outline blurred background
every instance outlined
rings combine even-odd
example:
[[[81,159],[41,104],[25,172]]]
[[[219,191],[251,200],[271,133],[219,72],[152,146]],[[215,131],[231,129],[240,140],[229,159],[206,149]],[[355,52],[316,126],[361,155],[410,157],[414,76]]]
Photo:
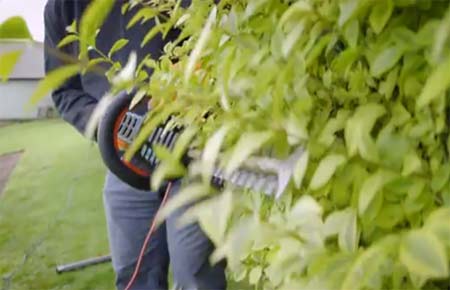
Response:
[[[0,39],[0,53],[18,50],[24,51],[8,82],[0,82],[0,290],[63,289],[113,289],[114,279],[111,267],[108,263],[83,270],[60,275],[55,272],[55,266],[94,257],[109,254],[101,192],[105,170],[100,160],[97,149],[56,116],[50,97],[46,97],[38,106],[27,109],[26,105],[39,80],[44,76],[43,44],[44,34],[43,10],[46,0],[0,0],[0,23],[13,16],[22,16],[26,21],[34,41],[30,42],[17,39]]]

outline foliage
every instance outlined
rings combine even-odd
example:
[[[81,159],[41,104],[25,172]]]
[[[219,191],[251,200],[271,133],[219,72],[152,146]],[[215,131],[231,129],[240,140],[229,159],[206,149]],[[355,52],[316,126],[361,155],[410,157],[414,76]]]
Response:
[[[9,40],[12,39],[31,40],[32,37],[26,24],[23,18],[18,16],[14,16],[7,19],[0,24],[0,42],[5,39]],[[18,50],[14,51],[9,51],[0,55],[0,81],[5,82],[13,71],[16,64],[19,60],[22,54],[22,50]]]
[[[2,23],[0,25],[0,39],[32,39],[31,33],[30,32],[25,21],[22,17],[18,16],[14,16],[7,19]]]
[[[386,288],[399,289],[443,287],[449,279],[449,262],[450,204],[448,152],[450,142],[447,120],[450,80],[449,61],[450,5],[444,2],[408,1],[327,1],[323,0],[293,1],[222,1],[216,5],[210,1],[195,1],[187,11],[176,9],[160,27],[168,23],[178,23],[182,30],[178,43],[187,38],[179,47],[168,43],[165,56],[157,62],[150,62],[156,70],[149,83],[142,86],[157,104],[164,103],[149,116],[164,118],[176,110],[179,122],[200,128],[195,144],[213,154],[190,168],[193,191],[199,187],[197,175],[207,181],[211,167],[217,161],[231,171],[252,154],[270,151],[277,157],[283,158],[297,146],[305,146],[309,155],[299,162],[297,178],[281,200],[273,201],[256,193],[227,191],[200,204],[186,216],[198,220],[218,248],[211,259],[226,258],[236,279],[248,278],[250,282],[263,289],[325,289]],[[212,111],[212,118],[202,118],[205,111]],[[175,94],[177,100],[168,102]]]
[[[0,55],[0,81],[5,82],[13,71],[16,64],[20,58],[22,54],[22,51],[18,50],[19,51],[11,51]]]
[[[254,192],[242,192],[229,188],[200,203],[185,218],[198,220],[217,248],[211,260],[227,259],[229,267],[237,280],[246,278],[259,289],[393,289],[442,288],[449,284],[450,240],[450,183],[448,109],[450,78],[450,6],[448,1],[402,0],[224,0],[216,4],[211,0],[194,0],[188,9],[180,7],[180,1],[133,1],[124,5],[124,10],[138,10],[129,27],[155,18],[157,24],[143,39],[143,44],[158,33],[166,34],[173,27],[180,29],[179,38],[165,46],[165,55],[158,60],[146,58],[137,64],[134,56],[124,68],[104,55],[101,61],[110,62],[111,67],[107,74],[113,85],[113,91],[138,87],[136,98],[150,94],[154,105],[136,143],[132,148],[136,149],[161,120],[176,112],[177,122],[197,130],[192,143],[212,154],[189,167],[186,193],[196,192],[207,179],[215,161],[231,171],[250,156],[270,152],[276,157],[285,157],[298,146],[306,147],[307,157],[300,160],[292,183],[282,199],[275,201]],[[163,163],[155,175],[159,181],[164,176],[185,173],[172,155],[162,152]],[[86,14],[94,18],[97,5],[107,5],[105,0],[96,0]],[[80,34],[80,47],[93,46],[92,38]],[[126,43],[119,39],[111,50],[116,51]],[[81,22],[80,31],[86,31],[90,19]],[[152,78],[145,72],[145,68],[155,69]],[[192,199],[180,196],[178,204]],[[177,147],[177,152],[187,146],[185,142]],[[96,64],[99,59],[86,62]]]

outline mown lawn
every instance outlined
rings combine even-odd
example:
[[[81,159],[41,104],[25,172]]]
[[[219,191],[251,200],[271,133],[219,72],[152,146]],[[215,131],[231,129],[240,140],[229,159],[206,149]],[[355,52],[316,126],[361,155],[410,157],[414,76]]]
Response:
[[[0,127],[0,154],[21,150],[25,151],[13,173],[0,199],[0,290],[54,290],[58,289],[93,290],[114,289],[114,277],[110,263],[99,265],[76,272],[59,275],[55,272],[55,265],[81,260],[86,258],[108,254],[108,244],[102,198],[102,188],[104,180],[105,168],[101,161],[96,146],[84,139],[69,126],[58,120],[52,120],[17,124]],[[248,289],[247,284],[237,284],[230,281],[229,289]]]
[[[60,275],[55,272],[55,265],[101,255],[108,254],[108,246],[101,192],[105,170],[94,145],[85,140],[66,124],[56,120],[9,125],[0,129],[0,154],[24,149],[25,151],[0,199],[0,279],[0,290],[57,289],[113,289],[114,279],[110,263],[76,272]]]

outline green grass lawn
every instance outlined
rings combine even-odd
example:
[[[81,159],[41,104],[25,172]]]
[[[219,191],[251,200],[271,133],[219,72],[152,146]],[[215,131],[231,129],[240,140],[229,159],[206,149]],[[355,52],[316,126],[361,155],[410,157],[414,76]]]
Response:
[[[104,180],[105,170],[95,145],[86,140],[68,125],[58,120],[49,120],[15,124],[0,128],[0,154],[21,150],[25,151],[0,198],[0,280],[0,290],[54,290],[58,289],[93,290],[114,289],[114,276],[110,263],[99,265],[79,271],[58,275],[55,271],[55,265],[81,260],[87,258],[108,254],[108,244],[102,198],[102,188]],[[237,284],[230,281],[229,289],[249,289],[245,284]]]
[[[0,290],[57,289],[113,289],[114,276],[110,264],[99,265],[76,272],[59,275],[55,272],[55,265],[101,255],[108,254],[108,246],[101,191],[104,179],[105,169],[94,145],[84,139],[69,126],[58,120],[52,120],[11,125],[0,128],[0,154],[24,149],[25,151],[0,199],[0,279]],[[12,278],[9,287],[7,281],[8,276]]]

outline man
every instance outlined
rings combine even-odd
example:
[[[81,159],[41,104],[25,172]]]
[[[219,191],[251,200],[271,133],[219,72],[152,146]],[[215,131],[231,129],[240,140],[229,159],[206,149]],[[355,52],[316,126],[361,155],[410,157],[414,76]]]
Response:
[[[168,289],[167,277],[170,259],[175,282],[184,289],[226,289],[226,283],[223,264],[210,266],[208,259],[214,247],[201,231],[196,223],[181,229],[176,228],[176,219],[180,216],[181,211],[169,218],[153,235],[145,254],[142,266],[132,289]],[[137,190],[124,183],[108,171],[104,188],[104,201],[113,266],[116,276],[116,288],[125,289],[134,270],[141,246],[156,212],[162,202],[160,192],[149,192]],[[90,73],[73,77],[51,94],[56,107],[62,118],[83,133],[91,114],[101,97],[108,91],[109,85],[107,79],[101,75]],[[99,32],[97,39],[97,48],[106,54],[117,39],[126,38],[130,41],[122,50],[114,55],[114,60],[125,64],[131,51],[136,51],[140,60],[149,53],[155,60],[161,55],[164,45],[169,39],[163,39],[159,34],[141,50],[140,44],[143,37],[155,23],[150,21],[143,25],[138,25],[127,31],[126,26],[136,10],[122,15],[120,9],[123,1],[118,1]],[[45,67],[48,72],[65,64],[54,53],[58,43],[66,34],[66,28],[75,20],[79,20],[90,0],[48,0],[45,10]],[[73,43],[64,47],[62,51],[75,57],[79,54],[77,44]],[[175,185],[171,192],[175,192],[179,185]],[[91,57],[95,57],[95,52],[90,51]]]

